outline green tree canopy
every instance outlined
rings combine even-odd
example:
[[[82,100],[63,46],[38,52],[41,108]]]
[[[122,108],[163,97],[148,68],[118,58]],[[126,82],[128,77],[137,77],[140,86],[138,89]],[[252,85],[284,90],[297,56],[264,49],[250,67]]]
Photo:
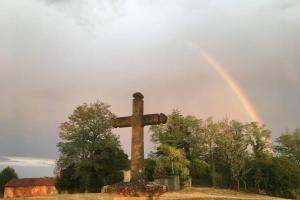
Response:
[[[270,140],[271,131],[269,130],[264,126],[259,125],[257,122],[250,122],[252,123],[245,124],[244,127],[248,136],[249,140],[249,144],[253,153],[255,157],[260,158],[260,157],[265,158],[266,156],[270,156],[271,158],[271,155],[273,152]]]
[[[156,163],[156,167],[154,172],[154,176],[158,178],[159,178],[172,175],[178,175],[184,180],[188,178],[189,174],[189,161],[187,160],[183,151],[175,148],[169,145],[163,144],[158,147],[158,151],[155,154],[154,159]]]
[[[217,137],[216,142],[219,158],[230,170],[230,175],[233,186],[234,184],[239,189],[240,185],[240,181],[242,177],[242,173],[244,169],[246,160],[248,155],[246,150],[248,146],[247,136],[244,130],[243,124],[237,121],[225,119],[220,122],[220,131]]]
[[[2,195],[4,191],[4,187],[7,182],[14,178],[18,178],[18,176],[14,169],[8,166],[9,167],[4,168],[0,173],[0,192]]]
[[[268,193],[278,196],[281,196],[290,198],[294,198],[296,197],[300,187],[300,169],[299,167],[294,160],[292,160],[286,157],[274,157],[270,166],[266,170],[264,175],[266,178],[265,188]]]
[[[160,177],[175,174],[181,174],[180,169],[184,168],[186,171],[185,175],[192,175],[192,181],[197,184],[210,184],[214,186],[229,187],[267,193],[284,197],[294,197],[299,189],[300,185],[299,173],[300,167],[300,130],[298,129],[291,133],[288,131],[278,138],[276,148],[278,155],[274,154],[270,137],[271,131],[256,122],[244,123],[226,118],[216,122],[211,118],[204,120],[199,119],[193,116],[183,116],[178,110],[174,110],[168,117],[168,124],[151,126],[150,131],[152,134],[152,141],[159,145],[148,161],[146,166],[147,176],[152,179],[153,176]]]
[[[184,117],[178,110],[174,110],[168,117],[168,121],[167,124],[155,125],[150,127],[150,132],[152,133],[151,137],[153,142],[159,144],[164,144],[183,150],[186,156],[190,159],[193,157],[198,157],[204,154],[205,150],[205,145],[204,147],[205,140],[205,136],[203,135],[203,131],[201,126],[203,122],[195,117],[193,116],[188,116]]]
[[[278,153],[282,156],[286,156],[300,164],[300,129],[297,129],[291,133],[288,131],[287,131],[283,134],[276,140],[277,144],[275,148]]]
[[[56,168],[58,176],[57,181],[57,185],[60,190],[98,192],[102,186],[108,184],[120,181],[122,178],[122,174],[121,170],[127,167],[128,163],[128,157],[121,148],[119,138],[112,133],[112,120],[115,116],[111,112],[108,105],[98,101],[89,105],[85,103],[77,107],[69,117],[68,121],[61,124],[59,137],[63,140],[57,144],[60,154],[60,158],[58,159]]]

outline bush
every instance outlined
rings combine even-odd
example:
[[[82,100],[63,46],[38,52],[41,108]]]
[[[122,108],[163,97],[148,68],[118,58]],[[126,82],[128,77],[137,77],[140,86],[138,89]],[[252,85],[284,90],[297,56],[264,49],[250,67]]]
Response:
[[[208,165],[205,161],[198,159],[194,159],[191,161],[190,168],[190,174],[192,178],[192,183],[196,185],[210,185],[212,184],[210,180],[211,180],[210,175],[210,168],[209,163]]]
[[[3,195],[5,186],[5,184],[9,181],[14,178],[18,178],[18,176],[14,169],[8,166],[9,167],[4,168],[0,173],[0,194]]]
[[[275,157],[274,159],[273,157],[272,163],[266,173],[267,178],[266,189],[268,193],[273,195],[291,198],[295,198],[300,188],[300,167],[292,160],[286,157],[278,157],[280,158]]]

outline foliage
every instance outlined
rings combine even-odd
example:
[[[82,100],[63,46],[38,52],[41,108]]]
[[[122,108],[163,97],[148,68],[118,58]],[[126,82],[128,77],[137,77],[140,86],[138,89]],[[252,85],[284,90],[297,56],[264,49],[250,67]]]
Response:
[[[254,156],[252,156],[252,157],[248,159],[246,164],[247,168],[246,175],[246,188],[250,188],[254,191],[256,192],[260,192],[264,191],[267,192],[266,188],[267,184],[267,176],[266,176],[270,167],[272,163],[272,158],[265,157],[265,158],[260,157],[258,158]]]
[[[300,129],[296,129],[295,131],[291,133],[288,131],[287,131],[283,134],[276,140],[278,144],[277,145],[275,148],[278,153],[282,156],[285,156],[293,160],[300,165]]]
[[[218,134],[216,141],[217,148],[219,152],[220,158],[223,163],[227,165],[230,171],[230,175],[233,186],[236,184],[238,191],[240,187],[240,180],[242,177],[242,170],[244,169],[247,156],[246,150],[248,145],[246,138],[247,139],[246,135],[243,128],[243,124],[239,122],[235,121],[229,121],[227,118],[220,123],[220,129],[221,134]]]
[[[183,116],[178,110],[174,110],[168,117],[168,122],[164,125],[151,126],[150,131],[152,134],[152,141],[159,145],[156,150],[151,156],[151,160],[146,168],[149,177],[176,174],[176,170],[172,169],[172,161],[175,155],[181,155],[177,162],[187,163],[187,171],[195,184],[210,184],[213,186],[228,187],[254,191],[261,193],[266,193],[284,197],[294,197],[300,186],[299,174],[300,166],[300,130],[298,129],[291,133],[287,132],[277,139],[276,151],[277,155],[274,154],[270,138],[271,132],[263,125],[258,124],[257,122],[245,123],[227,119],[227,118],[216,123],[211,117],[204,120],[191,116]]]
[[[101,186],[121,181],[122,177],[122,172],[120,171],[128,166],[128,158],[121,148],[119,138],[111,132],[112,126],[111,121],[114,116],[109,110],[109,106],[101,102],[97,101],[98,102],[88,105],[85,103],[77,107],[69,117],[68,121],[61,124],[60,129],[60,137],[63,141],[59,142],[57,146],[59,147],[60,157],[57,163],[56,170],[58,175],[56,184],[59,190],[66,190],[70,192],[99,192]]]
[[[144,163],[145,169],[145,177],[146,181],[154,181],[154,175],[156,166],[156,162],[154,158],[153,160],[150,156],[150,158],[145,159]]]
[[[211,169],[209,164],[206,161],[198,159],[193,159],[190,164],[190,175],[193,179],[194,184],[199,185],[208,185],[212,184],[213,185],[211,182],[211,176],[210,178],[211,173]]]
[[[261,126],[259,125],[255,122],[252,122],[248,124],[243,125],[249,138],[249,143],[251,147],[253,153],[256,158],[264,157],[268,155],[269,155],[270,157],[273,152],[272,148],[270,145],[270,139],[271,131],[265,128],[265,126]]]
[[[214,188],[216,185],[216,175],[215,162],[215,158],[214,153],[216,145],[216,140],[220,130],[220,127],[218,123],[214,123],[212,118],[209,118],[205,120],[203,125],[202,128],[203,134],[205,137],[204,136],[204,141],[207,147],[207,152],[206,159],[210,165],[210,169],[211,183]]]
[[[274,157],[271,164],[265,174],[267,181],[265,185],[265,189],[269,194],[273,194],[273,195],[291,198],[295,198],[300,188],[300,169],[298,165],[292,160],[286,157]]]
[[[14,178],[18,178],[18,176],[14,169],[8,166],[9,167],[4,168],[0,173],[0,195],[4,193],[4,188],[6,183],[12,179]]]
[[[160,145],[156,154],[157,155],[155,160],[156,162],[156,167],[154,172],[154,176],[159,178],[161,177],[173,175],[179,175],[182,180],[186,180],[187,179],[189,175],[189,171],[188,167],[189,165],[189,161],[187,160],[183,151],[175,148],[169,145],[163,144],[161,145]]]
[[[151,181],[158,178],[174,175],[179,175],[182,183],[191,176],[193,180],[202,180],[197,183],[202,184],[248,190],[285,197],[295,197],[300,187],[300,133],[299,128],[292,133],[286,132],[277,139],[276,156],[273,152],[270,140],[271,131],[255,122],[245,123],[227,119],[216,122],[210,117],[204,120],[191,116],[183,116],[178,110],[174,110],[168,118],[167,124],[150,126],[151,138],[157,145],[156,149],[145,162],[145,175],[147,180]],[[60,137],[63,141],[57,144],[61,154],[57,164],[58,177],[57,184],[59,189],[74,192],[83,192],[87,191],[94,192],[99,191],[101,186],[121,180],[122,176],[121,170],[127,167],[128,163],[127,157],[121,149],[119,139],[111,131],[111,120],[114,116],[109,110],[107,105],[99,102],[90,105],[84,104],[76,108],[69,118],[68,122],[62,123]]]
[[[199,134],[201,131],[201,127],[202,121],[193,116],[188,116],[184,117],[178,110],[174,110],[171,115],[168,116],[168,121],[166,125],[155,125],[150,127],[150,132],[152,133],[151,138],[152,136],[152,141],[158,144],[164,144],[183,150],[185,154],[188,158],[196,157],[201,154],[205,151],[204,142],[204,134]]]
[[[189,175],[190,168],[189,167],[192,160],[204,155],[205,151],[204,141],[204,136],[201,132],[201,127],[202,121],[193,116],[188,116],[184,117],[178,110],[174,110],[171,115],[168,116],[168,120],[167,124],[163,125],[156,125],[150,127],[150,132],[152,132],[152,141],[159,144],[157,151],[153,158],[156,162],[155,177],[161,177],[169,175],[180,175],[181,180],[183,181],[187,179]]]

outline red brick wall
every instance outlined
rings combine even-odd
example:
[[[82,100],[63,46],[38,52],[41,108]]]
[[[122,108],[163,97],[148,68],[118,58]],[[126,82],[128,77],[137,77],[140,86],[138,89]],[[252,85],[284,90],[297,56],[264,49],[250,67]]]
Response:
[[[29,187],[6,187],[4,193],[4,198],[22,197],[31,196],[36,196],[47,195],[56,194],[57,192],[55,186],[31,186]]]

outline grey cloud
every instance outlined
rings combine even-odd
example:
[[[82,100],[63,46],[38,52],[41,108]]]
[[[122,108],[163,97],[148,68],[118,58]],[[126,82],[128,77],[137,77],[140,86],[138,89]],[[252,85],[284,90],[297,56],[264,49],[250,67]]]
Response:
[[[171,0],[151,1],[147,0],[137,1],[106,1],[108,5],[99,0],[41,1],[25,1],[0,1],[0,89],[1,93],[0,106],[0,152],[4,155],[57,158],[58,126],[63,122],[76,106],[84,102],[92,102],[99,99],[112,105],[111,110],[119,116],[129,115],[131,111],[131,94],[136,91],[141,91],[145,97],[145,113],[163,112],[167,114],[177,107],[185,114],[195,115],[202,118],[212,116],[217,120],[226,116],[243,121],[249,121],[249,117],[224,80],[187,45],[187,41],[193,42],[208,52],[218,60],[241,86],[267,125],[273,132],[274,139],[287,127],[291,129],[299,127],[300,77],[299,14],[297,5],[283,11],[279,9],[281,0],[243,1],[231,0],[225,1]],[[120,135],[122,144],[127,153],[130,154],[130,129],[113,130]],[[149,139],[149,134],[145,133],[146,154],[154,148]]]
[[[50,4],[57,3],[68,3],[72,1],[73,0],[42,0],[45,1],[45,2]]]
[[[10,159],[9,158],[4,156],[0,156],[0,164],[2,162],[6,162],[12,160]]]
[[[260,7],[259,6],[259,10],[264,12],[267,11],[274,11],[287,12],[293,9],[298,9],[300,5],[300,2],[297,0],[269,0],[271,1],[266,1],[264,2],[266,3],[262,3]]]
[[[36,177],[53,176],[54,169],[55,165],[55,160],[53,159],[40,158],[22,157],[2,156],[0,156],[0,171],[4,168],[8,166],[14,168],[19,178],[31,178]]]
[[[282,10],[285,10],[296,7],[300,5],[300,2],[297,0],[284,0],[279,2],[278,3],[278,8]]]
[[[67,16],[73,18],[78,24],[83,25],[95,26],[98,24],[104,25],[113,21],[118,17],[124,14],[124,6],[125,0],[40,0],[45,2],[47,5],[55,7],[58,10],[63,13]]]
[[[26,157],[18,157],[4,156],[0,156],[0,165],[8,166],[6,165],[13,166],[17,166],[40,167],[47,167],[51,166],[53,167],[55,163],[55,160],[51,159],[36,158]]]

